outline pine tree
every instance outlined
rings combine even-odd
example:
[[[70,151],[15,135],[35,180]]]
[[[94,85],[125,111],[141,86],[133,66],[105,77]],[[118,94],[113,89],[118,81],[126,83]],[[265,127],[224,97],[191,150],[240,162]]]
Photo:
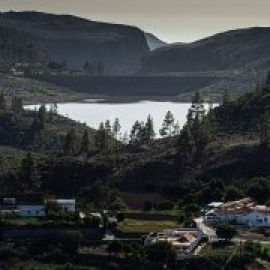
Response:
[[[67,134],[65,140],[63,149],[64,155],[72,155],[76,154],[77,151],[76,150],[77,146],[76,148],[77,136],[76,131],[73,127]]]
[[[226,88],[226,91],[225,89],[222,97],[222,104],[226,105],[226,104],[230,103],[231,99],[230,94],[229,96],[229,92]]]
[[[41,105],[37,113],[37,117],[38,123],[40,128],[43,129],[45,128],[46,117],[47,113],[46,111],[46,107],[43,103],[43,105]]]
[[[196,116],[198,116],[200,120],[205,114],[205,108],[203,103],[204,101],[202,97],[200,96],[199,92],[196,92],[192,99],[192,103],[187,116],[187,120],[190,121],[194,120]]]
[[[0,97],[0,111],[5,111],[6,109],[6,102],[4,94],[1,94]]]
[[[124,145],[127,145],[129,142],[129,136],[127,131],[125,131],[123,135],[121,140]]]
[[[21,169],[20,169],[22,184],[21,182],[21,187],[24,192],[27,192],[32,191],[38,188],[40,185],[39,179],[38,179],[36,171],[36,166],[35,161],[31,153],[28,153],[22,160],[21,165]]]
[[[89,151],[90,147],[90,142],[89,133],[88,129],[85,129],[85,130],[82,137],[80,152],[82,153],[86,153],[86,155]]]
[[[19,97],[13,97],[12,99],[11,106],[11,110],[17,114],[21,114],[21,113],[23,110],[23,103],[21,98]]]
[[[154,128],[153,120],[151,116],[149,115],[148,114],[147,120],[145,125],[146,137],[146,141],[148,142],[154,139],[155,135]]]
[[[169,111],[168,111],[165,116],[165,118],[163,122],[162,127],[160,130],[160,135],[163,137],[171,137],[173,135],[174,127],[175,123],[173,122],[175,121],[174,118],[173,114]]]
[[[118,118],[116,118],[113,124],[113,128],[112,129],[114,138],[117,140],[120,133],[121,127],[120,122]]]
[[[142,127],[141,123],[137,120],[133,126],[132,127],[130,134],[130,143],[138,143],[140,140],[140,136]]]
[[[96,132],[95,139],[95,143],[96,147],[97,147],[102,150],[105,149],[105,148],[107,144],[106,139],[107,139],[106,132],[105,128],[104,123],[101,123],[99,126],[98,130]]]
[[[176,136],[180,134],[180,126],[178,121],[177,121],[174,126],[174,128],[173,135]]]
[[[57,103],[54,103],[50,105],[50,108],[48,114],[47,120],[50,122],[52,122],[54,117],[54,114],[55,116],[58,112],[57,105]]]
[[[107,136],[110,137],[111,137],[112,133],[112,129],[111,125],[110,120],[106,120],[104,126],[106,133]]]
[[[196,104],[200,104],[203,103],[203,99],[200,94],[198,90],[193,97],[192,99],[192,103]]]
[[[192,157],[193,153],[195,150],[195,141],[191,131],[191,128],[189,123],[187,123],[183,128],[180,135],[178,143],[181,151],[189,161]]]

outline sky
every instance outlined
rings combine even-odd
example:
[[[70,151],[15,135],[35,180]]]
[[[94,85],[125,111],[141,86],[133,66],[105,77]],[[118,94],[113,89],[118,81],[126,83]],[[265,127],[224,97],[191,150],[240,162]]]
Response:
[[[12,10],[14,11],[33,10],[59,14],[70,14],[93,20],[108,22],[125,24],[137,26],[143,30],[154,34],[166,42],[189,42],[211,35],[215,33],[233,29],[257,26],[270,26],[270,0],[0,0],[0,12]]]

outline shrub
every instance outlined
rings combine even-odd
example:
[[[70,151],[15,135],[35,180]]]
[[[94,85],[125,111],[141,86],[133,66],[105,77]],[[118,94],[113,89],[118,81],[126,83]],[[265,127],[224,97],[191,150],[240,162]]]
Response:
[[[117,254],[121,253],[123,247],[121,242],[117,240],[114,240],[110,242],[107,247],[107,251],[109,254],[113,254],[117,255]]]
[[[174,203],[166,201],[164,202],[162,202],[157,205],[157,209],[161,211],[167,210],[171,210],[174,209]]]
[[[223,239],[227,240],[225,241],[230,241],[235,235],[236,234],[236,230],[233,226],[229,225],[219,225],[216,230],[217,237]]]
[[[146,211],[151,211],[153,207],[153,206],[152,202],[149,201],[145,201],[144,203],[143,210]]]
[[[118,212],[116,216],[117,221],[119,222],[123,222],[125,219],[125,213],[123,212]]]

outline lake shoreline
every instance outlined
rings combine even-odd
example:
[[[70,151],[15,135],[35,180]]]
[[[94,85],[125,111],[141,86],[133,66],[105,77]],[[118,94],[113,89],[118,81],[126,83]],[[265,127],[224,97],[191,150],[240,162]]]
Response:
[[[41,104],[50,104],[55,103],[59,104],[70,103],[85,103],[114,104],[129,104],[148,101],[151,102],[161,102],[184,103],[190,103],[190,97],[186,98],[175,96],[110,96],[90,95],[79,95],[76,97],[72,96],[70,97],[62,98],[59,100],[55,100],[51,98],[44,98],[41,100],[33,100],[24,102],[25,106]]]

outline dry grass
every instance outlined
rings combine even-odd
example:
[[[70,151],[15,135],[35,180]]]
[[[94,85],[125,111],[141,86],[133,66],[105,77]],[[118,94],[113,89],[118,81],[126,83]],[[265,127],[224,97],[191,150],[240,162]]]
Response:
[[[118,229],[123,232],[126,233],[144,233],[157,232],[161,231],[165,229],[176,228],[178,224],[174,221],[154,220],[142,220],[126,219],[125,221],[119,224]]]

